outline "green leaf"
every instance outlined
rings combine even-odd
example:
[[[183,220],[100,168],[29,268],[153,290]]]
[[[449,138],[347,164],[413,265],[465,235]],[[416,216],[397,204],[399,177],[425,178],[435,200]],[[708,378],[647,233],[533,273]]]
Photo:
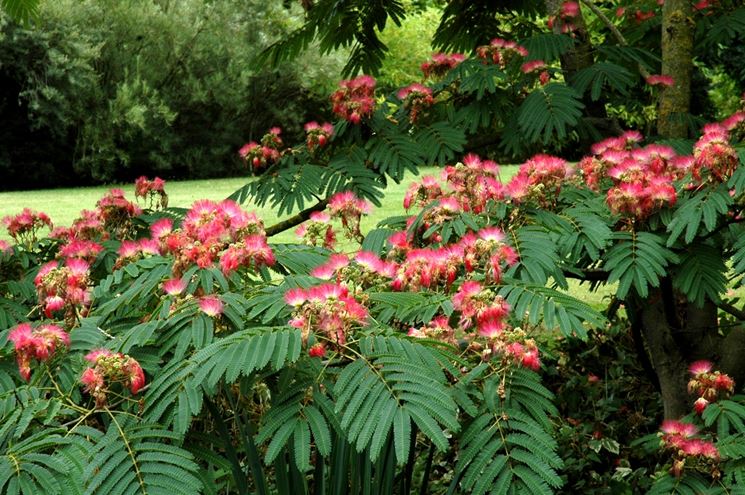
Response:
[[[456,431],[460,428],[456,416],[457,406],[448,392],[446,379],[434,354],[426,347],[418,343],[393,337],[363,338],[360,343],[361,357],[340,372],[334,391],[338,411],[341,415],[341,426],[350,442],[355,444],[359,452],[375,443],[375,448],[370,450],[370,458],[374,463],[380,453],[380,445],[392,428],[396,454],[399,463],[406,462],[412,420],[416,423],[420,431],[443,452],[448,446],[445,430]]]
[[[598,100],[606,87],[607,87],[623,95],[628,95],[628,88],[634,85],[635,79],[633,75],[623,66],[610,62],[597,62],[589,67],[579,70],[571,80],[572,84],[579,93],[584,94],[589,88],[591,98],[594,102]]]
[[[293,432],[293,452],[297,468],[302,474],[310,469],[310,448],[311,444],[310,439],[310,429],[308,423],[303,421],[298,421]]]
[[[0,4],[5,12],[12,18],[20,21],[26,24],[32,19],[38,18],[39,10],[40,0],[3,0]]]
[[[416,136],[415,139],[421,148],[420,153],[424,154],[424,161],[423,165],[443,165],[454,158],[458,154],[462,152],[467,141],[464,131],[448,122],[437,122],[423,128]]]
[[[557,251],[558,246],[546,228],[538,225],[528,225],[507,231],[512,245],[518,255],[518,262],[505,272],[505,276],[517,278],[529,283],[544,285],[548,282],[549,277],[553,278],[561,287],[568,288],[567,284],[560,266],[560,258]]]
[[[613,235],[616,242],[606,253],[603,259],[605,269],[609,272],[608,283],[618,282],[617,298],[625,299],[632,287],[641,297],[647,297],[649,293],[649,287],[659,287],[660,277],[666,276],[668,264],[678,262],[678,257],[663,245],[664,241],[660,235],[648,232],[617,232]]]
[[[581,101],[581,96],[571,87],[558,83],[551,83],[545,86],[536,89],[527,97],[518,110],[519,114],[518,121],[520,128],[525,134],[525,138],[530,142],[546,144],[553,139],[564,140],[567,136],[568,128],[576,125],[581,115],[581,111],[584,107]]]
[[[720,248],[701,243],[697,243],[690,246],[686,253],[682,255],[680,263],[673,275],[673,286],[686,295],[687,299],[702,308],[706,300],[718,302],[721,295],[727,290],[727,270]]]
[[[566,294],[539,284],[532,284],[509,278],[504,278],[499,293],[510,305],[513,314],[520,322],[523,317],[532,325],[542,324],[547,329],[558,328],[565,336],[574,336],[584,339],[587,335],[587,326],[594,328],[600,328],[604,326],[606,321],[603,315],[586,303]]]
[[[665,245],[669,247],[673,246],[682,234],[685,230],[684,242],[687,244],[691,243],[701,230],[706,233],[713,231],[717,226],[721,218],[726,215],[732,200],[726,185],[721,184],[715,188],[707,188],[681,201],[673,214],[672,219],[666,228],[670,234]]]
[[[547,63],[557,59],[573,47],[575,42],[573,38],[565,34],[546,33],[542,32],[520,41],[520,44],[524,46],[528,51],[528,56],[525,60],[542,60]]]

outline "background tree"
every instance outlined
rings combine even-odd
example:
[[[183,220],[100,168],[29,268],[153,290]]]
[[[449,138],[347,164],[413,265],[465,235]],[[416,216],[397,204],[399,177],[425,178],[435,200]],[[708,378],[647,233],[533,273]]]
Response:
[[[2,17],[0,74],[5,88],[0,105],[4,120],[0,164],[6,179],[4,188],[37,187],[65,184],[131,180],[144,173],[157,173],[167,177],[209,177],[244,174],[235,150],[270,126],[283,125],[286,139],[301,139],[304,122],[325,116],[327,93],[332,89],[340,63],[334,56],[323,61],[309,53],[292,66],[261,70],[251,62],[260,49],[299,23],[300,6],[288,11],[281,4],[244,1],[209,3],[199,1],[177,2],[41,2],[33,22],[21,23]]]

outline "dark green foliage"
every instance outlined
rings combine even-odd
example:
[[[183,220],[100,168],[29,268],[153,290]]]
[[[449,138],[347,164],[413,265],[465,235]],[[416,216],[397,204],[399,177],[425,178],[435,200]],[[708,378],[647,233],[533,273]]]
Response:
[[[725,184],[723,184],[715,188],[707,189],[695,194],[681,202],[679,207],[675,211],[667,228],[670,235],[667,241],[667,246],[672,247],[685,230],[684,242],[689,245],[703,227],[702,233],[708,233],[713,231],[720,221],[720,216],[726,213],[733,201]]]
[[[6,90],[0,100],[0,113],[6,123],[1,134],[0,169],[6,178],[4,188],[36,187],[85,182],[129,181],[140,175],[159,175],[169,178],[197,178],[245,174],[236,152],[246,141],[258,139],[270,126],[283,126],[283,139],[298,140],[303,134],[302,125],[309,120],[323,118],[331,76],[324,71],[335,64],[304,57],[303,63],[265,71],[249,63],[258,50],[296,23],[300,12],[275,5],[237,1],[210,5],[191,1],[176,4],[158,3],[41,2],[34,26],[23,27],[4,18],[0,23],[0,81]]]
[[[39,4],[40,0],[1,0],[0,7],[12,18],[27,23],[38,15]]]
[[[669,263],[676,263],[680,260],[677,255],[663,246],[664,240],[660,235],[649,232],[616,232],[613,237],[616,242],[607,252],[604,261],[606,270],[610,271],[608,281],[612,283],[618,281],[619,285],[616,295],[621,299],[625,299],[632,287],[639,296],[646,297],[649,293],[649,287],[659,287],[660,278],[665,276]]]
[[[559,328],[564,336],[586,338],[586,329],[584,325],[588,323],[594,327],[599,327],[604,324],[605,318],[590,306],[562,292],[547,287],[541,284],[524,283],[517,280],[505,280],[505,286],[500,291],[510,305],[515,315],[525,315],[525,321],[532,325],[541,325],[549,329]]]
[[[495,377],[485,382],[484,395],[484,407],[464,432],[461,440],[463,445],[456,467],[456,479],[451,486],[451,494],[456,486],[460,486],[463,493],[482,495],[489,493],[508,494],[514,489],[533,494],[550,494],[563,485],[561,478],[557,475],[556,470],[562,467],[562,461],[556,454],[557,445],[551,434],[551,426],[547,416],[556,412],[552,403],[553,395],[541,385],[534,373],[519,369],[503,378]],[[500,394],[502,387],[510,392]]]
[[[580,94],[584,94],[589,88],[591,98],[594,102],[599,99],[606,86],[622,95],[628,95],[628,88],[634,84],[635,80],[632,74],[626,68],[610,62],[599,62],[589,67],[581,70],[576,73],[572,81],[573,86]]]
[[[528,141],[540,141],[545,145],[555,138],[562,141],[567,137],[567,127],[576,125],[580,116],[583,106],[576,91],[570,87],[555,83],[551,83],[546,86],[533,91],[519,108],[518,122]]]

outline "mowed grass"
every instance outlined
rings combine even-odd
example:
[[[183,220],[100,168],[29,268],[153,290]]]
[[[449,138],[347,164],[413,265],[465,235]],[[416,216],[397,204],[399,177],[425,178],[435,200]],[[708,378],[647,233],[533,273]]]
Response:
[[[124,185],[7,192],[0,193],[0,218],[18,213],[25,207],[44,212],[50,216],[55,226],[69,226],[83,209],[94,209],[97,201],[112,187],[122,188],[129,199],[134,200],[134,185]],[[187,208],[195,201],[199,199],[223,200],[247,182],[250,178],[230,178],[222,179],[183,181],[167,181],[166,190],[169,196],[169,206]],[[385,191],[381,207],[374,208],[372,214],[362,219],[362,231],[366,232],[374,228],[380,220],[392,216],[406,214],[403,205],[403,198],[410,183],[419,178],[408,174],[399,185],[391,181]],[[571,280],[569,293],[600,309],[607,301],[602,300],[612,294],[613,288],[602,289],[593,293]],[[288,216],[278,217],[273,209],[268,205],[261,207],[248,203],[243,205],[246,210],[255,211],[268,227]],[[272,242],[295,242],[294,228],[272,237]],[[508,166],[501,167],[501,179],[506,182],[517,172],[518,166]],[[432,167],[420,168],[420,177],[424,175],[439,175],[439,169]],[[0,232],[0,239],[9,239],[4,228]]]
[[[51,218],[55,226],[69,226],[83,209],[94,209],[97,201],[112,187],[121,188],[129,200],[134,200],[134,185],[125,185],[8,192],[0,193],[0,218],[18,213],[26,207],[47,213]],[[169,198],[169,206],[188,208],[198,199],[222,200],[244,185],[252,178],[229,178],[223,179],[185,181],[167,181],[166,188]],[[375,227],[378,222],[386,217],[405,214],[403,207],[403,198],[410,183],[419,178],[409,173],[400,184],[389,182],[381,206],[374,208],[372,214],[362,219],[362,228],[364,233]],[[259,207],[249,202],[242,206],[246,209],[254,212],[269,226],[295,213],[278,217],[275,210],[269,205]],[[289,242],[295,239],[292,229],[273,237],[273,242]],[[501,172],[503,181],[509,180],[517,171],[518,166],[503,166]],[[420,171],[419,177],[425,175],[439,175],[440,169],[433,167],[423,167]],[[8,239],[7,233],[3,229],[0,238]]]

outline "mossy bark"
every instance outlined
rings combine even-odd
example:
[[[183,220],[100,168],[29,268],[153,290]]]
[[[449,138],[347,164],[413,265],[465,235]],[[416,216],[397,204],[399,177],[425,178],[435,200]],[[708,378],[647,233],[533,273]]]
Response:
[[[658,134],[667,138],[688,138],[688,123],[686,117],[690,109],[691,87],[691,77],[693,66],[693,38],[695,26],[692,16],[692,2],[688,0],[666,0],[663,9],[661,40],[662,52],[662,74],[671,76],[674,80],[674,85],[662,89],[660,97],[658,119]]]
[[[693,399],[687,394],[688,366],[693,360],[706,358],[716,362],[720,343],[718,343],[716,309],[710,302],[700,309],[683,300],[674,290],[668,278],[662,281],[659,291],[653,291],[645,301],[637,301],[635,309],[637,324],[640,324],[650,360],[658,379],[666,418],[676,419],[690,412]],[[661,40],[662,54],[662,74],[673,77],[674,85],[662,89],[659,101],[657,131],[664,138],[688,138],[688,125],[686,117],[690,108],[694,24],[691,18],[692,9],[690,0],[666,0],[663,9]]]

